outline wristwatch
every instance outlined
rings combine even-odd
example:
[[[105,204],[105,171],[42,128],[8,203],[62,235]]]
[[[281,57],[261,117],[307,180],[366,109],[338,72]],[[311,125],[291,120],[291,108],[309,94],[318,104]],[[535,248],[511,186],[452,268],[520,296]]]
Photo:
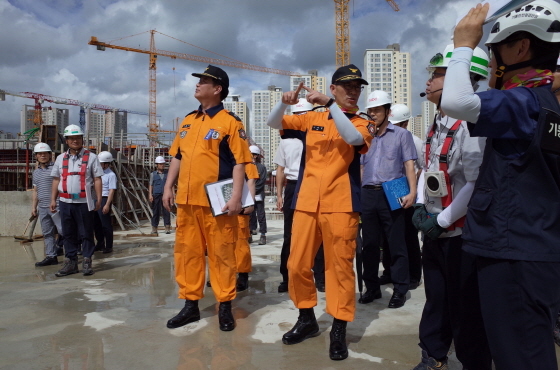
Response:
[[[331,99],[325,104],[325,108],[326,106],[327,108],[331,106],[335,101],[333,98],[329,98]]]

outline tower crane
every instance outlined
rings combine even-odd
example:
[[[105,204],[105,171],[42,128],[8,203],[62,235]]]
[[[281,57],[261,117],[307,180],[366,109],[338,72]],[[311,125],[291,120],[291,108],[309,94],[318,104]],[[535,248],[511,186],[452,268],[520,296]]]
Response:
[[[165,36],[171,37],[155,30],[150,30],[150,49],[134,48],[99,41],[96,37],[92,36],[88,44],[97,46],[97,50],[103,51],[108,48],[130,51],[149,55],[149,62],[148,66],[149,72],[149,121],[148,126],[151,139],[155,139],[159,128],[156,119],[156,62],[158,56],[165,56],[174,59],[183,59],[238,68],[253,70],[263,72],[290,76],[299,74],[293,72],[277,69],[263,67],[245,63],[231,59],[227,60],[199,56],[183,53],[163,50],[155,48],[155,41],[154,36],[156,32]],[[151,140],[153,144],[156,140]]]
[[[349,29],[348,6],[349,0],[334,0],[335,6],[335,29],[336,27],[335,36],[336,58],[336,66],[338,67],[350,64],[350,44]],[[394,11],[399,11],[400,9],[394,0],[386,0],[389,5],[391,6]]]

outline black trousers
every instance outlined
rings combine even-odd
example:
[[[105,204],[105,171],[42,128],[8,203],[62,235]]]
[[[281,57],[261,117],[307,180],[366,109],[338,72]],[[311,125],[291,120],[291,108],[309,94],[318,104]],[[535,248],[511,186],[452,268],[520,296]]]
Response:
[[[107,197],[102,198],[101,206],[98,210],[94,215],[94,230],[96,241],[96,249],[100,250],[113,248],[113,229],[110,210],[107,214],[103,214],[103,208],[107,202]]]
[[[160,215],[162,215],[164,220],[164,226],[171,226],[170,217],[170,213],[163,205],[162,198],[164,194],[153,194],[152,197],[153,197],[152,208],[153,216],[150,224],[154,227],[158,227],[159,223]]]
[[[362,188],[361,193],[362,215],[363,261],[364,273],[363,278],[367,289],[379,290],[379,279],[380,247],[385,239],[391,258],[391,278],[393,282],[395,291],[404,294],[408,293],[409,281],[409,266],[407,248],[405,240],[405,213],[403,208],[391,211],[384,192],[380,190]]]
[[[560,262],[542,262],[507,260],[477,257],[478,279],[481,306],[484,323],[493,359],[497,370],[524,369],[557,369],[556,351],[553,336],[554,324],[560,308]]]
[[[68,203],[60,201],[59,206],[59,210],[63,227],[64,237],[64,249],[66,258],[77,259],[77,253],[81,243],[82,252],[84,257],[91,257],[94,252],[94,237],[93,233],[94,223],[94,211],[89,211],[86,203]]]
[[[430,357],[440,360],[446,358],[452,341],[454,341],[457,357],[466,369],[491,370],[492,361],[482,319],[478,294],[478,282],[475,262],[477,257],[462,250],[462,241],[461,236],[447,238],[440,238],[435,241],[425,237],[422,258],[424,273],[424,281],[426,300],[419,328],[420,347],[426,351]]]
[[[260,227],[259,230],[261,234],[267,234],[267,225],[265,209],[264,194],[263,195],[263,200],[255,202],[254,210],[251,214],[249,224],[250,230],[257,230],[257,220]]]
[[[420,281],[422,274],[422,263],[419,239],[418,238],[418,231],[412,223],[412,217],[414,212],[414,208],[410,207],[405,210],[405,241],[407,249],[409,264],[409,271],[410,281]],[[390,273],[391,257],[389,248],[384,248],[383,252],[382,263],[384,269],[383,274],[390,276],[391,272]],[[385,246],[388,241],[384,240]]]
[[[290,254],[292,228],[292,223],[295,210],[291,207],[293,200],[296,184],[295,182],[287,182],[284,192],[284,204],[283,208],[284,220],[284,232],[283,237],[284,239],[281,251],[280,272],[283,278],[283,282],[287,283],[289,279],[288,276],[287,262]],[[316,255],[313,268],[314,276],[316,282],[325,282],[325,273],[324,271],[325,267],[323,245],[321,245]]]

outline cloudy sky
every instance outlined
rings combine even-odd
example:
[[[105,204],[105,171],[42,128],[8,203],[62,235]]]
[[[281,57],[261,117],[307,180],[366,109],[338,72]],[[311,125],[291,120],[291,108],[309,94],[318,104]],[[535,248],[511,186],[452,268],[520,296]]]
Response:
[[[334,2],[329,0],[54,0],[0,0],[0,89],[39,93],[148,113],[148,55],[111,49],[102,52],[87,44],[92,35],[105,42],[120,39],[114,43],[126,46],[148,48],[151,29],[200,47],[195,47],[156,33],[156,48],[209,57],[217,57],[206,50],[249,64],[300,72],[316,69],[329,80],[335,68],[334,15]],[[401,10],[395,13],[385,0],[350,0],[351,62],[362,68],[364,50],[368,48],[384,48],[389,44],[400,43],[402,52],[411,52],[413,79],[413,114],[419,114],[422,99],[417,95],[424,90],[427,74],[425,67],[429,59],[449,43],[453,26],[459,14],[476,4],[477,0],[396,0]],[[171,129],[173,118],[182,116],[199,106],[193,96],[196,79],[189,74],[204,71],[205,63],[160,57],[157,64],[157,109],[162,129]],[[251,92],[272,85],[288,88],[289,78],[285,76],[225,67],[230,77],[230,94],[239,94],[250,104]],[[33,104],[33,100],[7,96],[6,101],[0,102],[0,130],[17,133],[19,129],[20,111],[23,104]],[[129,133],[146,131],[147,116],[129,115]],[[70,123],[78,123],[78,108],[70,107]]]

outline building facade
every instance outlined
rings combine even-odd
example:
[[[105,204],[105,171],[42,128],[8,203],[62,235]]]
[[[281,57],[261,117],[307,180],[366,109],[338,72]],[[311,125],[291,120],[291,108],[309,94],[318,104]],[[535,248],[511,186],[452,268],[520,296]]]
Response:
[[[242,120],[245,127],[245,132],[250,132],[250,116],[248,107],[246,102],[242,100],[240,95],[229,95],[223,102],[225,109],[230,111],[234,113]]]
[[[422,134],[421,139],[425,141],[427,130],[432,125],[435,116],[437,112],[437,105],[427,100],[424,100],[421,105],[422,113],[421,111],[422,121]]]
[[[402,104],[407,105],[410,110],[412,106],[411,91],[412,93],[411,78],[411,64],[410,53],[406,52],[401,52],[399,44],[388,45],[386,49],[366,49],[364,56],[364,66],[363,75],[365,80],[369,83],[364,90],[363,95],[363,102],[366,102],[368,95],[375,90],[381,90],[387,92],[390,96],[393,104]]]
[[[279,131],[275,129],[271,129],[266,123],[271,110],[281,100],[283,92],[281,87],[272,85],[266,90],[260,90],[252,91],[252,108],[250,129],[248,130],[249,134],[256,144],[261,147],[264,152],[264,157],[263,162],[268,170],[273,169],[273,164],[274,156],[280,140]]]
[[[42,123],[44,124],[57,126],[57,132],[62,133],[65,127],[69,125],[69,109],[62,109],[50,107],[42,107],[41,114]],[[23,105],[22,107],[20,119],[20,126],[21,134],[37,126],[34,124],[36,111],[33,105]]]

